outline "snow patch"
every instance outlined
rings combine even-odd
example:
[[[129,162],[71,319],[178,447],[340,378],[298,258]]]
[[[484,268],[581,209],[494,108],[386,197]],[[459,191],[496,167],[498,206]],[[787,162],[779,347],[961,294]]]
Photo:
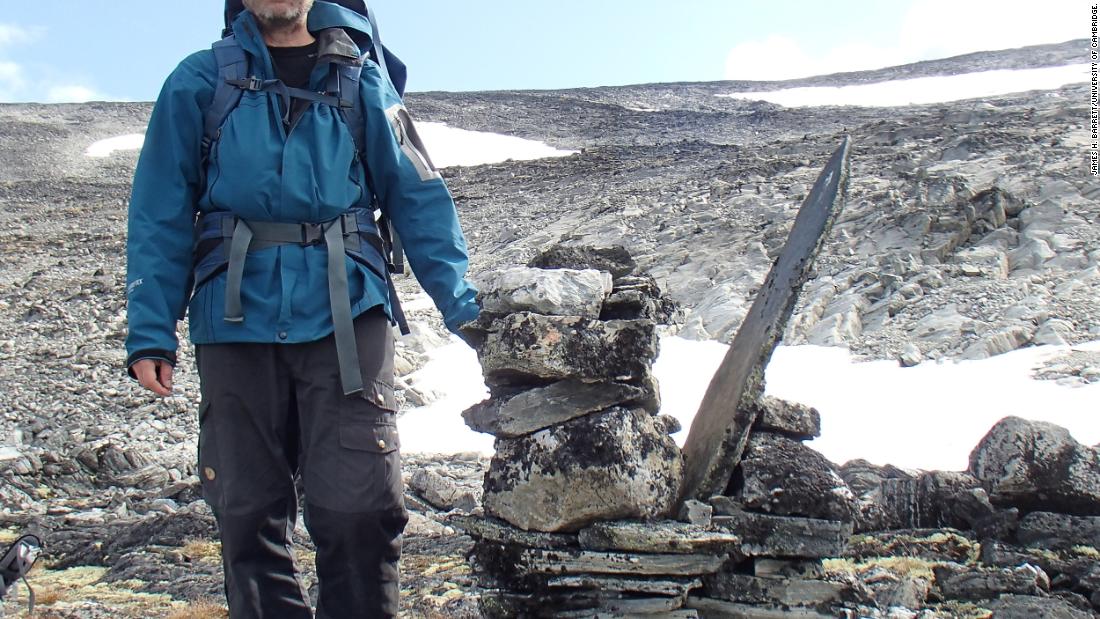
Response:
[[[422,137],[432,162],[439,168],[455,166],[471,166],[502,162],[508,160],[530,160],[543,158],[567,156],[578,152],[556,149],[542,142],[487,132],[472,131],[450,127],[443,123],[431,122],[421,122],[416,124],[417,131]]]
[[[98,158],[107,157],[118,151],[140,150],[144,142],[144,134],[127,134],[98,141],[90,145],[85,152],[86,156]]]
[[[766,374],[766,394],[816,407],[822,416],[822,436],[808,444],[838,465],[858,457],[872,462],[928,470],[965,470],[970,452],[997,421],[1009,415],[1054,423],[1065,428],[1080,442],[1089,446],[1100,442],[1100,418],[1096,414],[1096,403],[1100,401],[1100,383],[1076,386],[1032,378],[1032,371],[1046,360],[1071,350],[1100,350],[1099,341],[1083,345],[1029,347],[987,359],[967,361],[928,362],[906,369],[893,360],[858,362],[843,348],[811,346],[777,347]],[[455,336],[450,344],[430,352],[428,364],[410,377],[415,386],[441,393],[442,397],[428,406],[412,409],[399,418],[402,446],[405,452],[449,453],[470,452],[493,454],[493,437],[470,430],[462,420],[460,412],[489,396],[475,353]],[[663,401],[662,412],[678,418],[684,429],[672,437],[682,446],[709,383],[728,347],[715,341],[694,341],[667,335],[660,342],[660,355],[654,365]]]
[[[722,94],[716,96],[775,103],[786,107],[841,106],[884,107],[939,103],[1037,90],[1053,90],[1068,85],[1086,82],[1090,75],[1090,65],[1079,64],[1067,66],[1017,70],[998,70],[947,76],[927,77],[839,87],[809,87],[757,92]]]
[[[418,132],[423,139],[428,153],[436,167],[469,166],[503,162],[509,160],[528,160],[551,157],[560,157],[574,154],[578,151],[556,149],[542,142],[487,132],[470,131],[450,127],[442,123],[423,122],[416,125]],[[144,135],[133,134],[114,137],[96,142],[84,152],[88,157],[107,157],[116,151],[138,150],[143,146]]]

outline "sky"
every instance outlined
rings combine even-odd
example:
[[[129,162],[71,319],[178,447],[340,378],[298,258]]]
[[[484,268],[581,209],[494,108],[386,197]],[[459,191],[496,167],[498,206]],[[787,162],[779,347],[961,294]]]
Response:
[[[988,49],[1001,49],[1087,37],[1089,0],[1045,0],[1040,11],[1032,0],[837,0],[833,2],[802,0],[478,0],[470,3],[439,0],[374,0],[384,42],[410,65],[409,91],[447,90],[542,89],[640,83],[734,79],[778,79],[879,67]],[[221,34],[223,0],[40,0],[6,3],[0,18],[0,102],[19,101],[154,100],[167,74],[189,53],[206,48]]]

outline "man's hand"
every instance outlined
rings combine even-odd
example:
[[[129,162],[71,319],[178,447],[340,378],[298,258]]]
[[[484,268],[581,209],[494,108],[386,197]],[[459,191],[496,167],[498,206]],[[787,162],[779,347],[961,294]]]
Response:
[[[173,365],[167,361],[159,359],[142,359],[137,361],[132,365],[132,369],[139,383],[145,388],[160,396],[170,396],[172,388]]]

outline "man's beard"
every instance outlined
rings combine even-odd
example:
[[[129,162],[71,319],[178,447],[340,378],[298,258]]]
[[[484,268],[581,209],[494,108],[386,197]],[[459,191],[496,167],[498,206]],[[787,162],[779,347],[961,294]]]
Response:
[[[253,13],[264,30],[281,30],[286,29],[300,22],[303,16],[309,12],[313,4],[313,0],[304,0],[301,4],[295,7],[280,8],[266,7],[255,7],[253,2],[245,2],[246,7]]]

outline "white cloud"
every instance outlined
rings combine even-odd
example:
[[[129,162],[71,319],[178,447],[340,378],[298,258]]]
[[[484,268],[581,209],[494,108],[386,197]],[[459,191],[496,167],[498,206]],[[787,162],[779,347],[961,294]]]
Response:
[[[5,47],[12,44],[28,42],[36,38],[39,34],[39,30],[25,28],[12,24],[0,23],[0,47]]]
[[[63,85],[49,88],[46,98],[46,102],[51,103],[81,103],[96,100],[101,101],[110,99],[88,87],[77,85]]]
[[[847,42],[825,49],[816,48],[806,49],[795,39],[784,36],[772,36],[739,44],[727,54],[725,78],[741,80],[778,80],[832,73],[871,69],[986,50],[1005,49],[1045,43],[1055,43],[1086,36],[1086,4],[1076,0],[1046,0],[1039,11],[1031,0],[913,0],[901,23],[892,46],[876,46]]]

